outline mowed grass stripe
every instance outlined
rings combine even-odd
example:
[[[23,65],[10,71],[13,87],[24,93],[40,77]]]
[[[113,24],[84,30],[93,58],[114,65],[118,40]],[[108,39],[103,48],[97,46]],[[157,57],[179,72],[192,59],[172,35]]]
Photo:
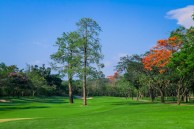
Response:
[[[0,123],[5,122],[13,121],[20,120],[28,120],[33,118],[11,118],[9,119],[0,119]]]

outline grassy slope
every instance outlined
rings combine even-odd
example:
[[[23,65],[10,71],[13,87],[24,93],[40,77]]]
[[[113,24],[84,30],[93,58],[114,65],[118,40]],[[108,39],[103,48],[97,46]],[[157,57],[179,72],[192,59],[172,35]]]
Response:
[[[75,100],[75,104],[70,104],[66,103],[62,98],[53,98],[41,100],[37,98],[35,101],[30,99],[18,100],[12,100],[11,104],[0,103],[0,119],[11,118],[33,118],[35,119],[13,121],[9,122],[0,123],[0,128],[5,129],[120,129],[124,128],[129,129],[188,129],[194,129],[194,121],[193,117],[194,111],[194,106],[190,105],[184,106],[179,106],[172,104],[161,104],[157,103],[153,104],[148,102],[138,102],[130,100],[126,100],[122,98],[108,97],[96,97],[88,102],[88,106],[84,107],[81,100]]]

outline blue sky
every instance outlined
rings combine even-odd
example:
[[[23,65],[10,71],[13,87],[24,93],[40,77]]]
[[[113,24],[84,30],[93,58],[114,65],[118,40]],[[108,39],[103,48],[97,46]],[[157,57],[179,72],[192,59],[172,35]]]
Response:
[[[76,29],[75,23],[81,18],[85,17],[89,17],[97,21],[103,30],[100,34],[101,43],[102,47],[102,51],[105,57],[103,61],[105,63],[105,67],[103,70],[106,76],[110,75],[114,73],[114,67],[120,59],[118,58],[125,55],[138,54],[142,54],[150,49],[156,42],[159,39],[167,38],[170,32],[180,25],[187,26],[193,25],[193,21],[189,20],[190,16],[190,13],[194,12],[193,0],[0,0],[0,62],[4,62],[8,65],[16,64],[19,68],[25,68],[27,64],[39,65],[44,64],[48,65],[50,61],[50,55],[54,53],[58,49],[53,46],[57,38],[64,32],[72,31]],[[189,18],[184,18],[187,14]]]

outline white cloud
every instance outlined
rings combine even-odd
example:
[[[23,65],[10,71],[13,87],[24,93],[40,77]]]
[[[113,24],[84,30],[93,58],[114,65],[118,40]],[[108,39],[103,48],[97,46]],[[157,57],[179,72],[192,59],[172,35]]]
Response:
[[[194,12],[194,5],[188,5],[190,6],[186,6],[186,7],[173,10],[172,10],[168,12],[167,13],[167,17],[170,19],[175,19],[177,20],[177,24],[180,25],[184,26],[186,28],[190,28],[188,27],[194,26],[194,21],[192,19],[192,15]]]

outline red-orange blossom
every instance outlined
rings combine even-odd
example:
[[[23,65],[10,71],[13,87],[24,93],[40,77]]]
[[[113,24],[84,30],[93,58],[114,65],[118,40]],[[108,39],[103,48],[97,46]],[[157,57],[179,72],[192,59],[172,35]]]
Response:
[[[177,37],[173,36],[174,37],[171,37],[167,39],[163,40],[159,40],[157,41],[157,45],[152,48],[149,53],[150,54],[148,54],[144,57],[143,57],[142,61],[145,69],[151,71],[153,68],[154,67],[158,68],[159,72],[162,73],[166,71],[165,68],[165,67],[168,63],[169,62],[171,57],[173,53],[179,50],[182,44],[182,43]]]

